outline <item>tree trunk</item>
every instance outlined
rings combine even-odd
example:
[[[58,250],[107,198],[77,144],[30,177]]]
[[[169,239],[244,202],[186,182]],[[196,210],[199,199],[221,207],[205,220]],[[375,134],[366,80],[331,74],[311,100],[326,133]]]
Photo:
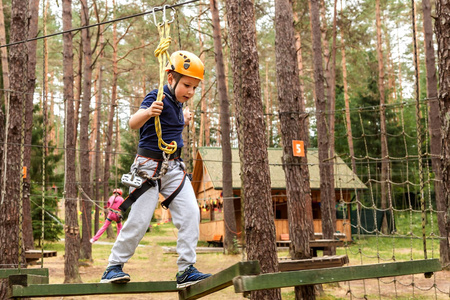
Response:
[[[222,51],[221,32],[218,5],[217,0],[210,0],[210,8],[212,16],[213,32],[217,79],[217,83],[220,105],[220,120],[222,147],[223,191],[223,202],[225,230],[224,245],[224,250],[226,254],[236,252],[234,241],[237,237],[236,220],[234,208],[234,203],[232,181],[232,154],[230,140],[230,107],[227,93],[223,54]]]
[[[72,33],[67,33],[63,35],[64,42],[63,47],[64,60],[63,61],[64,83],[65,122],[65,177],[64,181],[65,203],[65,234],[64,277],[64,283],[77,283],[81,282],[78,266],[78,261],[80,253],[80,245],[78,220],[76,180],[75,159],[76,156],[75,141],[74,100],[74,85],[73,62],[73,52]],[[63,30],[66,31],[72,29],[72,0],[63,0]]]
[[[334,10],[333,19],[332,38],[331,61],[329,65],[330,72],[329,93],[328,97],[329,101],[329,118],[330,122],[329,126],[330,146],[330,157],[334,159],[335,145],[335,115],[336,91],[335,93],[336,87],[336,47],[337,25],[337,0],[334,0]],[[332,178],[334,182],[334,172]]]
[[[75,106],[74,111],[74,121],[75,125],[74,130],[75,145],[76,147],[78,136],[79,112],[80,110],[81,100],[82,80],[83,50],[83,45],[81,41],[79,45],[78,58],[78,66],[77,75],[75,78],[74,102]]]
[[[350,110],[350,102],[348,90],[347,72],[346,59],[345,42],[344,35],[344,28],[341,28],[340,32],[341,36],[341,54],[342,58],[341,62],[342,66],[342,72],[344,92],[345,112],[345,121],[346,125],[347,139],[351,161],[352,171],[357,174],[356,162],[354,150],[353,137],[351,125]],[[355,194],[358,210],[362,209],[361,208],[359,192],[357,191]],[[341,1],[341,15],[342,13],[342,0]],[[358,226],[358,232],[360,229]],[[343,19],[343,17],[340,18]]]
[[[82,32],[83,54],[84,58],[83,95],[83,101],[81,107],[80,132],[80,152],[79,154],[81,187],[88,196],[91,195],[90,164],[89,163],[89,120],[91,92],[92,64],[90,37],[89,29],[83,29]],[[83,259],[92,260],[92,246],[89,241],[92,235],[92,225],[91,218],[92,204],[86,196],[82,193],[82,205],[81,209],[82,215],[82,226],[81,249],[80,257]],[[81,10],[81,22],[82,26],[87,26],[89,23],[89,10],[87,0],[81,0],[82,9]]]
[[[439,101],[438,101],[435,53],[433,41],[433,29],[431,13],[431,7],[430,0],[422,0],[423,12],[423,23],[425,39],[425,50],[427,83],[427,95],[429,106],[429,123],[430,147],[432,166],[435,176],[434,184],[437,209],[442,213],[437,213],[438,225],[441,236],[445,238],[448,234],[445,225],[445,214],[443,213],[446,209],[442,186],[442,167],[440,159],[442,143],[441,142]],[[440,239],[440,258],[443,265],[450,264],[450,247],[448,239]]]
[[[26,43],[22,43],[10,47],[9,58],[11,89],[9,111],[9,122],[6,123],[7,141],[5,148],[7,152],[6,168],[1,175],[8,176],[8,182],[4,188],[5,194],[1,197],[2,211],[0,215],[0,249],[1,263],[3,268],[20,268],[26,266],[24,252],[21,220],[23,215],[22,208],[22,190],[21,185],[23,184],[22,175],[22,151],[23,142],[22,138],[24,105],[26,101],[25,95],[28,89],[28,74],[27,70],[28,60],[28,52]],[[11,4],[11,14],[10,43],[26,40],[28,36],[28,0],[13,0]],[[0,299],[7,299],[6,295],[8,287],[8,279],[0,279]]]
[[[304,91],[304,86],[303,77],[304,77],[302,49],[302,42],[301,35],[299,30],[296,30],[294,35],[297,54],[297,60],[299,72],[300,84],[300,93],[302,96],[303,99],[305,94]],[[293,14],[295,25],[299,22],[298,12],[295,8],[297,3],[300,0],[294,0],[293,3]],[[309,131],[309,123],[307,120],[304,124],[306,132],[308,133]],[[309,135],[307,134],[304,141],[305,143],[305,149],[309,142]],[[301,100],[305,101],[302,105],[304,108],[306,105],[306,98]]]
[[[94,121],[95,127],[93,127],[93,148],[95,148],[94,162],[94,166],[95,173],[94,177],[95,195],[95,199],[98,205],[96,205],[95,209],[94,232],[97,232],[99,229],[99,212],[100,214],[99,206],[101,206],[101,193],[100,193],[102,184],[101,167],[101,155],[100,151],[101,147],[101,142],[102,140],[100,135],[101,119],[102,86],[103,78],[103,50],[98,50],[97,53],[100,59],[97,62],[97,71],[96,90],[95,94],[96,100],[94,117]],[[103,44],[104,43],[103,28],[105,26],[100,26],[100,43]],[[104,47],[99,47],[102,49]],[[103,211],[106,213],[106,210]]]
[[[118,45],[119,41],[117,37],[117,26],[115,22],[113,25],[113,40],[112,44],[113,48],[112,58],[113,70],[112,75],[111,90],[111,106],[109,111],[108,122],[108,126],[106,136],[105,156],[104,169],[104,188],[103,192],[105,201],[108,199],[109,191],[109,185],[111,160],[112,144],[113,140],[114,118],[115,111],[117,98],[117,84],[119,72],[118,71],[118,60],[117,56],[118,50]]]
[[[319,7],[320,5],[320,0],[310,0],[311,19],[312,29],[313,57],[316,104],[316,110],[318,147],[319,163],[321,213],[323,237],[326,239],[334,239],[335,223],[336,216],[335,211],[335,202],[334,181],[330,175],[333,174],[333,161],[329,159],[329,145],[327,131],[327,118],[326,114],[327,106],[324,91],[324,76],[323,74],[321,40]]]
[[[267,143],[269,147],[273,146],[272,144],[272,140],[273,138],[271,133],[272,131],[272,127],[271,120],[270,116],[272,109],[269,104],[269,84],[270,86],[269,77],[269,63],[266,59],[265,64],[265,79],[264,90],[265,110],[266,134],[267,142]]]
[[[265,140],[263,110],[261,98],[261,86],[259,74],[259,59],[257,49],[254,4],[252,0],[227,0],[226,5],[228,13],[228,24],[230,37],[231,55],[234,83],[234,98],[236,102],[236,113],[238,120],[238,131],[242,176],[244,187],[243,193],[245,224],[244,225],[248,260],[259,260],[262,273],[278,272],[278,265],[275,238],[274,216],[272,206],[270,175],[268,161],[267,144]],[[280,289],[251,291],[251,299],[281,299]]]
[[[205,82],[206,80],[206,76],[204,80],[200,83],[201,89],[200,110],[201,108],[200,121],[200,127],[198,143],[198,147],[202,147],[205,146],[205,137],[206,115],[206,96],[205,98],[206,90],[205,92],[206,86]],[[199,42],[199,50],[200,56],[199,54],[200,60],[204,62],[203,43],[203,38],[201,28],[200,18],[198,18],[198,22]],[[198,9],[198,14],[201,15],[202,10],[202,6],[203,5],[199,4]]]
[[[30,147],[32,139],[33,113],[33,97],[35,89],[36,77],[36,53],[37,41],[28,42],[28,89],[26,97],[25,115],[25,137],[24,144],[25,142],[24,155],[24,165],[30,171],[31,159],[31,147]],[[24,241],[25,249],[34,249],[34,243],[31,214],[30,193],[30,187],[31,185],[30,176],[28,176],[24,179],[23,192],[24,197],[23,200],[23,210],[24,216],[23,223]],[[36,37],[38,30],[38,20],[39,0],[29,0],[29,21],[28,38],[32,38]]]
[[[293,156],[292,140],[305,140],[307,133],[305,125],[308,116],[304,110],[303,101],[300,87],[299,72],[294,34],[292,5],[289,0],[276,0],[275,5],[275,23],[276,35],[275,39],[279,111],[283,144],[283,167],[285,174],[288,211],[289,235],[291,241],[290,248],[291,259],[307,259],[311,257],[310,252],[309,241],[313,236],[313,222],[311,196],[308,167],[306,153],[304,157]],[[314,285],[295,286],[296,299],[315,299]]]
[[[381,209],[384,210],[387,208],[387,201],[390,188],[387,182],[389,178],[389,158],[387,140],[386,123],[385,100],[384,75],[384,67],[382,47],[381,24],[381,17],[380,0],[376,0],[376,19],[377,41],[378,70],[378,85],[380,100],[380,119],[381,141],[381,190]],[[384,216],[382,220],[382,232],[386,234],[388,233],[387,222],[386,216]]]
[[[443,265],[447,268],[450,260],[448,248],[449,248],[450,230],[450,200],[450,136],[450,80],[450,58],[448,54],[450,51],[450,37],[448,27],[450,23],[450,1],[436,0],[436,12],[435,29],[437,38],[438,52],[439,88],[438,96],[441,112],[441,129],[442,135],[441,139],[442,145],[441,155],[443,191],[443,198],[438,201],[437,205],[438,210],[445,212],[446,219],[442,217],[438,219],[441,236],[445,240],[441,240],[441,257]],[[442,255],[447,255],[443,259]]]
[[[5,106],[7,103],[8,91],[10,88],[9,67],[8,64],[8,48],[6,47],[2,47],[4,48],[0,48],[1,62],[2,66],[3,88],[6,92],[2,90],[1,94],[4,95],[3,99]],[[4,1],[0,0],[0,45],[6,45],[6,36],[4,19],[3,6],[3,2]]]

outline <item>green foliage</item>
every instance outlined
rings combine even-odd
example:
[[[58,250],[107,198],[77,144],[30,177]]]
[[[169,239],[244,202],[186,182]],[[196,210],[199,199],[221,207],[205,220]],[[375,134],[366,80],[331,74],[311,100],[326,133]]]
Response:
[[[42,229],[42,216],[44,208],[44,239],[47,241],[59,241],[58,235],[62,234],[63,230],[63,226],[61,221],[57,216],[57,212],[58,200],[62,198],[63,184],[63,174],[56,174],[55,171],[62,157],[62,151],[58,153],[54,148],[53,141],[48,140],[48,152],[45,158],[45,185],[43,190],[42,185],[43,168],[42,168],[44,147],[37,145],[43,145],[43,139],[44,131],[42,114],[38,105],[34,105],[33,111],[32,145],[36,145],[31,150],[31,166],[29,171],[29,175],[31,180],[31,209],[33,233],[33,238],[38,240],[41,245]],[[51,125],[47,124],[46,135],[52,129]]]
[[[44,240],[54,242],[59,240],[59,235],[63,234],[63,225],[61,221],[57,216],[57,205],[59,199],[55,193],[51,191],[47,191],[45,194],[45,200],[42,204],[42,197],[33,196],[31,199],[32,201],[32,209],[31,213],[32,217],[33,239],[37,240],[40,247],[42,240],[42,225],[44,226]],[[44,224],[42,224],[42,216],[44,212]],[[46,208],[43,213],[42,207]]]

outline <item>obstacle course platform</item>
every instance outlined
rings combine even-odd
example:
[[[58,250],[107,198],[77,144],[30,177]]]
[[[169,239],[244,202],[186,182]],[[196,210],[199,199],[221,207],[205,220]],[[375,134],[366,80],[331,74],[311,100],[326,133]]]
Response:
[[[176,289],[176,281],[142,282],[132,282],[125,284],[99,283],[71,284],[48,284],[48,269],[0,270],[0,275],[9,278],[9,297],[15,298],[28,297],[80,296],[84,295],[111,294],[160,293],[177,292],[180,300],[197,299],[218,291],[234,284],[235,293],[245,293],[257,290],[336,282],[388,277],[422,273],[428,278],[435,272],[441,270],[441,265],[438,259],[420,260],[340,267],[260,274],[260,267],[259,262],[255,261],[240,262],[192,286],[182,289]],[[339,258],[341,264],[345,258]],[[38,273],[34,270],[44,270]]]

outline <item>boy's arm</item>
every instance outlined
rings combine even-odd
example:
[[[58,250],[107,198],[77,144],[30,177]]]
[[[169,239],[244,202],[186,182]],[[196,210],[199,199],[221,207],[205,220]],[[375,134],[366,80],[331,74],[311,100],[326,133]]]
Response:
[[[162,111],[164,106],[162,101],[154,101],[150,107],[146,109],[139,109],[136,113],[131,116],[129,121],[129,125],[131,129],[139,129],[151,118],[160,115]]]

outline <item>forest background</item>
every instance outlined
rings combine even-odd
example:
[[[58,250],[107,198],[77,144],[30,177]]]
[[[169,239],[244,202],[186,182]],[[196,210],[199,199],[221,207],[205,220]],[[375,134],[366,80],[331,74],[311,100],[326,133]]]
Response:
[[[30,148],[28,178],[31,215],[36,223],[31,234],[24,230],[26,247],[33,248],[35,239],[40,240],[41,198],[45,198],[46,239],[54,240],[64,227],[57,217],[57,201],[63,197],[67,158],[73,154],[77,174],[75,180],[80,194],[87,194],[92,201],[80,201],[83,213],[94,211],[94,229],[84,225],[82,230],[97,231],[99,222],[99,213],[112,190],[119,185],[120,177],[128,172],[137,147],[138,132],[129,130],[128,117],[136,111],[145,95],[157,86],[159,79],[159,67],[153,52],[159,42],[159,35],[151,13],[94,27],[89,30],[90,44],[81,42],[87,30],[73,32],[74,103],[73,128],[76,143],[72,154],[68,154],[64,136],[68,120],[64,104],[63,35],[38,40],[36,45],[35,84],[31,94],[34,105],[32,119]],[[327,97],[335,92],[335,107],[328,106],[326,114],[330,119],[327,129],[334,142],[333,150],[351,166],[352,158],[382,157],[381,139],[377,138],[383,130],[389,133],[388,143],[391,157],[406,159],[419,155],[416,139],[417,121],[425,129],[421,132],[426,153],[431,145],[427,132],[428,104],[437,100],[427,97],[424,22],[422,10],[402,1],[355,0],[351,1],[321,1],[321,34]],[[170,51],[182,49],[197,53],[204,61],[207,71],[199,92],[189,105],[194,114],[194,121],[187,129],[186,137],[193,146],[185,153],[185,160],[191,170],[196,148],[204,146],[222,146],[220,116],[213,39],[213,28],[208,3],[200,2],[178,7],[171,27],[172,43]],[[261,91],[265,122],[267,146],[282,147],[277,92],[275,34],[275,11],[273,1],[254,1]],[[308,113],[308,147],[316,148],[318,144],[314,80],[313,52],[309,1],[293,1],[298,59],[299,74],[305,109]],[[93,1],[88,3],[82,0],[74,2],[71,22],[74,28],[141,13],[169,3],[153,1]],[[62,3],[36,0],[29,2],[38,13],[35,37],[63,31]],[[227,16],[224,5],[219,2],[227,90],[230,98],[231,147],[238,147],[233,91],[235,87],[231,75],[229,40],[227,29]],[[422,173],[417,159],[406,165],[393,161],[392,180],[417,182]],[[382,163],[369,165],[356,164],[355,172],[363,182],[382,177]],[[396,186],[393,195],[394,206],[398,208],[407,205],[409,194],[418,192],[403,186]],[[2,0],[4,23],[0,28],[7,44],[10,38],[11,2]],[[2,48],[2,99],[6,108],[9,91],[5,55],[6,48]],[[381,95],[385,96],[387,122],[384,130],[379,120]],[[82,240],[82,257],[89,258],[90,254],[88,240],[92,233],[87,231]],[[378,85],[380,78],[380,61],[384,70],[384,87],[381,93]],[[383,38],[381,46],[382,60],[377,54],[380,32]],[[355,138],[349,146],[349,125]],[[419,116],[416,110],[417,97],[421,104]],[[412,7],[415,14],[415,22],[411,22]],[[430,184],[428,194],[434,193],[434,187]],[[415,48],[419,57],[415,65]],[[381,16],[379,27],[376,19],[377,15]],[[346,119],[345,111],[349,112],[350,119]],[[86,69],[86,60],[91,61]],[[354,155],[348,151],[353,147]]]

